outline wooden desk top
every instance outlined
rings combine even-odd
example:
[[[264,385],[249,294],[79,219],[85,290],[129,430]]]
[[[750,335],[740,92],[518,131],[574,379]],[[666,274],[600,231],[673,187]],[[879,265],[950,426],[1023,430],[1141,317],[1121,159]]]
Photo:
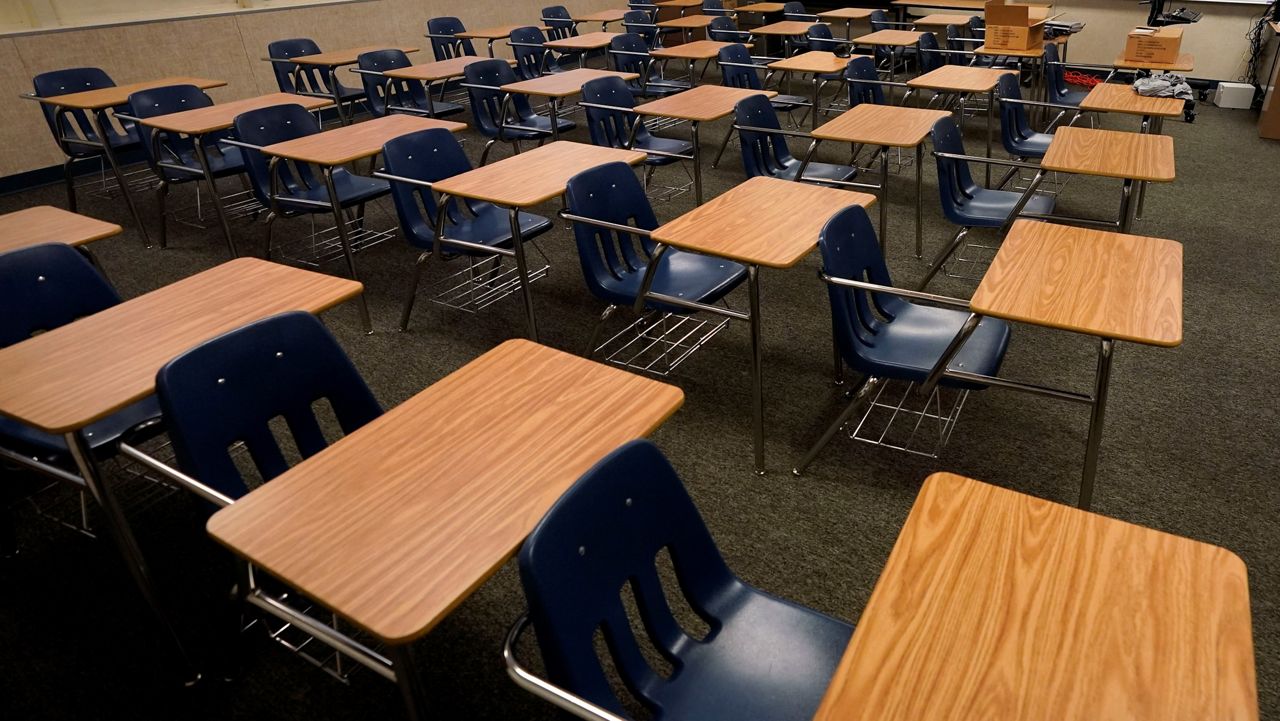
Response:
[[[643,152],[602,147],[569,141],[556,141],[489,164],[433,184],[435,192],[484,201],[510,207],[529,207],[552,199],[563,194],[570,178],[580,172],[610,162],[624,162],[634,166],[642,162],[646,156]]]
[[[1132,61],[1125,58],[1122,52],[1113,63],[1114,67],[1126,69],[1157,70],[1180,72],[1190,72],[1194,70],[1195,63],[1193,54],[1182,53],[1173,63],[1155,63],[1147,61]]]
[[[703,39],[669,47],[657,48],[650,51],[650,55],[655,58],[700,60],[716,58],[721,48],[735,44],[724,42]]]
[[[698,14],[684,16],[658,22],[656,26],[688,29],[704,28],[710,25],[715,16]]]
[[[459,38],[495,40],[509,37],[514,30],[524,27],[528,27],[531,25],[527,24],[513,24],[496,26],[479,29],[459,32],[454,35]],[[544,32],[549,28],[541,27]]]
[[[832,73],[844,71],[851,58],[840,57],[829,51],[806,51],[771,63],[767,66],[773,70],[807,73]]]
[[[1247,570],[1240,558],[1226,549],[1119,521],[951,474],[937,472],[925,480],[813,721],[1027,721],[1034,718],[1061,721],[1257,721],[1258,709]]]
[[[634,109],[638,114],[673,118],[698,122],[713,121],[731,114],[737,102],[752,95],[764,95],[771,98],[777,95],[776,91],[763,91],[714,85],[699,85],[689,90],[671,95],[638,106]]]
[[[971,10],[981,12],[985,11],[986,0],[892,0],[892,5],[899,6],[913,6],[931,8]],[[1053,2],[1031,0],[1019,3],[1037,7],[1052,7]]]
[[[737,7],[736,11],[740,13],[747,13],[768,14],[782,12],[784,8],[784,4],[775,2],[759,2]]]
[[[1176,117],[1182,115],[1185,101],[1177,98],[1141,96],[1128,84],[1103,83],[1095,86],[1079,105],[1082,110],[1105,112],[1113,112],[1146,116]]]
[[[989,49],[983,44],[974,49],[975,54],[984,55],[1030,58],[1041,58],[1044,54],[1043,46],[1041,45],[1031,49],[1022,50],[1002,49]]]
[[[332,101],[325,98],[303,96],[291,93],[278,92],[251,98],[242,99],[206,107],[142,119],[140,124],[169,132],[191,135],[196,135],[223,130],[233,126],[235,118],[242,113],[257,109],[286,104],[298,104],[311,111],[331,105]]]
[[[0,254],[32,246],[50,243],[61,243],[73,246],[78,246],[122,233],[122,226],[46,205],[27,208],[0,215]]]
[[[970,16],[954,14],[931,14],[915,19],[912,21],[915,26],[938,27],[944,27],[948,25],[966,26]]]
[[[818,18],[823,18],[837,20],[855,20],[868,18],[875,9],[867,8],[844,7],[817,13]]]
[[[502,91],[546,97],[563,98],[580,93],[582,85],[592,80],[607,77],[619,77],[628,81],[638,79],[638,74],[586,68],[580,68],[558,73],[554,73],[527,80],[511,83],[501,86]]]
[[[173,76],[160,79],[66,94],[47,98],[36,98],[39,102],[62,107],[89,110],[98,110],[123,105],[128,102],[129,95],[142,90],[175,85],[194,85],[205,90],[226,85],[226,81],[186,76]]]
[[[318,313],[357,295],[363,288],[359,282],[251,258],[238,258],[71,323],[0,350],[0,412],[49,433],[60,434],[78,430],[152,394],[157,370],[177,355],[202,342],[247,323],[284,311],[299,310]]]
[[[465,68],[474,62],[487,61],[495,59],[484,56],[459,56],[441,61],[437,61],[383,71],[384,75],[392,78],[430,82],[449,79],[463,76]],[[517,63],[512,59],[506,59],[509,65],[513,66]]]
[[[1174,241],[1021,219],[1015,222],[970,302],[973,310],[981,314],[1102,337],[1166,347],[1181,345],[1183,330],[1183,245]]]
[[[622,33],[600,31],[572,36],[557,40],[550,40],[544,43],[544,47],[556,50],[593,50],[609,46],[613,38]]]
[[[770,24],[747,29],[753,35],[799,36],[806,36],[810,27],[817,23],[805,21],[781,21]]]
[[[989,92],[995,88],[1001,75],[1017,72],[1013,70],[954,65],[944,65],[932,71],[908,80],[906,84],[910,87],[965,93]]]
[[[524,340],[510,340],[488,352],[363,427],[212,516],[206,527],[216,540],[387,643],[406,643],[428,632],[510,558],[552,504],[591,466],[624,442],[650,434],[681,406],[684,393],[677,387]]]
[[[863,45],[898,46],[906,46],[915,45],[924,33],[919,31],[885,29],[855,38],[850,42]]]
[[[577,22],[586,22],[609,23],[617,22],[623,19],[627,9],[610,9],[597,12],[577,15],[571,15],[571,19]]]
[[[949,111],[933,110],[920,108],[862,103],[813,130],[812,136],[819,139],[891,147],[914,147],[922,143],[938,120],[951,115]]]
[[[330,67],[338,67],[357,63],[359,55],[369,52],[387,49],[398,49],[407,54],[418,52],[419,48],[413,47],[389,45],[374,45],[319,53],[312,55],[298,56],[291,58],[292,63]]]
[[[659,0],[653,4],[664,7],[683,8],[697,7],[701,5],[702,0]]]
[[[710,201],[659,227],[652,235],[654,240],[683,249],[766,267],[785,268],[794,266],[816,247],[820,232],[828,220],[839,211],[853,205],[869,207],[875,202],[875,195],[762,176],[757,176],[738,185]]]
[[[1173,138],[1163,135],[1073,127],[1062,127],[1057,130],[1041,163],[1044,169],[1088,175],[1158,182],[1172,182],[1176,177]]]
[[[263,153],[296,161],[325,166],[337,166],[378,154],[386,142],[396,137],[420,130],[435,128],[444,128],[456,133],[467,128],[466,124],[457,122],[403,114],[393,114],[351,125],[337,128],[267,146],[262,149]]]

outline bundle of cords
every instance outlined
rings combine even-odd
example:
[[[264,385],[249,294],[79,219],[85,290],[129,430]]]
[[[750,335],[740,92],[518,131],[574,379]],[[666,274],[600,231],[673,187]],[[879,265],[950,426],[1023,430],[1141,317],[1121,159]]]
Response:
[[[1102,77],[1076,70],[1069,70],[1064,72],[1063,78],[1068,84],[1090,88],[1102,83],[1104,79]]]
[[[1266,34],[1269,18],[1275,17],[1277,0],[1270,3],[1267,7],[1253,22],[1246,36],[1249,43],[1247,68],[1245,74],[1238,80],[1259,87],[1259,73],[1266,43]]]

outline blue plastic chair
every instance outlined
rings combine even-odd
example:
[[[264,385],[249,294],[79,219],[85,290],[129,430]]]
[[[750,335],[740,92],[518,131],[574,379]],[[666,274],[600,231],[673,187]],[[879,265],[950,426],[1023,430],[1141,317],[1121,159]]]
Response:
[[[1056,104],[1072,106],[1077,108],[1088,94],[1088,90],[1072,90],[1066,82],[1064,69],[1061,63],[1058,46],[1054,43],[1045,43],[1043,56],[1046,85],[1048,93],[1048,101]]]
[[[648,233],[659,226],[651,205],[633,170],[626,163],[612,162],[577,174],[568,181],[566,194],[568,213],[574,221],[574,235],[586,283],[592,294],[608,304],[592,335],[587,354],[593,351],[604,324],[618,306],[634,307],[642,290],[647,269],[657,249]],[[650,291],[706,304],[714,304],[746,280],[746,267],[732,261],[666,248],[653,275]],[[646,308],[668,313],[687,314],[690,310],[649,301]],[[597,221],[633,228],[629,233],[590,222]]]
[[[759,73],[768,69],[755,63],[747,47],[739,42],[719,49],[717,61],[721,68],[723,86],[764,91],[764,84]],[[802,96],[781,94],[771,98],[770,102],[777,111],[790,112],[801,107],[808,107],[810,100]]]
[[[505,651],[509,672],[519,685],[585,719],[602,718],[539,687],[514,657],[514,645],[531,620],[551,685],[622,718],[632,718],[611,684],[594,642],[603,633],[610,662],[629,694],[656,721],[808,721],[813,715],[853,633],[852,625],[753,587],[732,574],[675,470],[651,442],[637,439],[621,447],[594,466],[557,501],[527,539],[517,558],[529,612],[510,633]],[[709,630],[687,629],[672,610],[666,598],[681,598]],[[678,583],[664,581],[654,561],[666,550]],[[645,659],[644,647],[659,655],[673,669],[667,674],[656,672]],[[641,618],[632,620],[623,601],[623,589],[629,589]]]
[[[48,103],[40,103],[41,110],[55,142],[66,157],[63,166],[63,174],[69,209],[73,212],[78,208],[71,166],[78,160],[103,156],[103,152],[98,146],[101,142],[86,111],[78,109],[58,109]],[[102,69],[89,67],[66,69],[42,73],[33,77],[33,92],[38,97],[51,97],[115,86],[115,82]],[[125,121],[121,123],[123,132],[117,131],[112,124],[103,120],[102,127],[107,134],[106,141],[117,154],[137,149],[141,143],[141,135],[133,123]]]
[[[1009,154],[1020,160],[1042,159],[1054,135],[1048,133],[1039,133],[1032,128],[1021,100],[1020,83],[1017,75],[1011,73],[1000,76],[997,83],[997,96],[999,100],[1002,145]]]
[[[922,385],[972,318],[967,301],[934,296],[933,300],[951,307],[928,306],[896,294],[872,222],[862,206],[851,206],[834,215],[824,226],[818,241],[822,262],[822,275],[827,284],[836,348],[842,362],[865,377],[851,392],[853,400],[794,469],[796,475],[801,474],[841,427],[868,402],[873,379],[910,381]],[[1010,326],[1000,319],[982,318],[946,367],[994,377],[998,372],[1010,341]],[[938,384],[968,390],[980,390],[987,386],[943,377]],[[872,284],[873,289],[853,287],[849,282]]]
[[[936,162],[941,204],[945,218],[960,228],[952,240],[934,259],[920,287],[925,288],[946,261],[960,246],[964,238],[972,228],[1000,228],[1007,222],[1022,195],[1018,192],[984,188],[974,182],[969,166],[970,162],[999,164],[1014,167],[1009,161],[995,161],[979,156],[966,155],[960,130],[952,117],[940,118],[930,131]],[[1023,212],[1035,214],[1051,214],[1055,204],[1053,196],[1037,195],[1030,199]]]
[[[889,46],[874,46],[874,56],[879,67],[887,71],[892,71],[901,65],[905,69],[907,62],[916,58],[918,54],[914,47]],[[887,13],[883,10],[874,10],[868,17],[869,24],[872,32],[890,29],[910,29],[910,26],[904,28],[903,24],[889,20]]]
[[[734,14],[735,12],[724,7],[723,0],[703,0],[701,7],[701,14],[718,16],[722,17],[726,17]]]
[[[635,33],[623,33],[612,38],[610,42],[610,54],[615,72],[637,73],[640,78],[627,82],[634,95],[646,97],[661,97],[686,90],[690,87],[687,82],[663,78],[654,65],[654,60],[649,53],[649,48],[642,36]]]
[[[708,39],[718,42],[744,43],[749,41],[751,34],[746,31],[739,30],[733,18],[726,15],[720,15],[713,18],[707,28]],[[704,8],[704,14],[710,14]]]
[[[577,24],[572,19],[572,15],[564,5],[543,7],[541,18],[543,23],[548,29],[546,34],[549,40],[557,40],[579,35]],[[554,61],[557,66],[566,69],[583,61],[584,57],[582,53],[569,51],[559,54]],[[594,53],[587,53],[587,56],[598,56],[599,52]]]
[[[290,103],[248,111],[236,117],[233,127],[242,151],[254,196],[270,210],[266,220],[267,233],[266,256],[271,257],[274,221],[279,218],[310,214],[332,214],[331,200],[323,178],[309,164],[277,162],[275,192],[273,196],[271,160],[257,148],[321,132],[319,122],[300,105]],[[388,194],[390,190],[386,181],[352,174],[343,167],[332,169],[332,178],[339,209],[356,208],[356,219],[362,222],[366,203]]]
[[[148,136],[142,146],[147,162],[159,180],[156,191],[160,222],[160,247],[167,247],[166,199],[171,185],[203,180],[204,172],[197,156],[196,144],[191,138],[148,128]],[[128,114],[140,119],[211,106],[214,101],[195,85],[176,85],[147,89],[130,94],[128,101]],[[202,135],[200,150],[208,160],[210,173],[214,179],[236,176],[247,171],[239,148],[221,145],[221,141],[230,136],[226,131]],[[228,237],[232,258],[238,255],[234,242]]]
[[[784,3],[782,12],[786,21],[816,22],[818,18],[816,14],[810,13],[805,7],[804,2],[798,2],[793,1]]]
[[[746,97],[735,105],[735,127],[739,133],[744,169],[748,178],[762,175],[794,181],[803,162],[791,154],[775,110],[764,95]],[[811,162],[805,169],[803,181],[821,184],[829,180],[846,181],[855,177],[857,169],[851,166],[817,162]]]
[[[357,65],[371,114],[375,117],[383,117],[392,113],[404,113],[432,117],[440,117],[461,112],[461,105],[430,100],[428,89],[421,81],[389,78],[380,74],[390,70],[407,67],[412,64],[407,55],[399,49],[384,49],[359,54]]]
[[[844,76],[848,87],[849,103],[851,108],[864,103],[879,105],[885,104],[884,86],[888,84],[880,79],[873,60],[869,56],[859,55],[851,58],[844,72]]]
[[[513,235],[508,211],[487,202],[449,198],[444,213],[443,235],[438,235],[436,230],[440,217],[438,199],[428,185],[470,171],[472,167],[455,135],[442,127],[415,132],[392,139],[383,146],[382,153],[386,175],[415,182],[391,179],[391,193],[402,233],[410,245],[422,251],[416,260],[413,280],[402,312],[400,330],[407,331],[421,276],[432,256],[442,260],[459,255],[472,258],[499,255],[512,255]],[[551,229],[553,223],[545,217],[521,211],[518,218],[522,240],[531,240]]]
[[[333,90],[330,86],[330,68],[311,65],[300,65],[289,62],[272,62],[273,70],[280,92],[320,96],[328,98],[333,97]],[[268,57],[283,60],[287,60],[296,57],[319,54],[321,50],[313,40],[306,38],[296,38],[271,42],[268,46]],[[337,94],[341,103],[348,108],[366,99],[363,90],[346,86],[337,82]]]
[[[464,84],[467,88],[476,130],[489,139],[482,152],[481,165],[485,164],[492,146],[499,141],[511,143],[515,154],[520,152],[520,141],[535,140],[540,144],[552,135],[551,118],[534,113],[527,96],[520,94],[506,94],[500,86],[517,82],[516,74],[505,60],[492,59],[475,62],[464,68]],[[559,132],[566,132],[575,128],[577,124],[564,118],[558,118]]]
[[[594,79],[582,86],[582,102],[592,143],[602,147],[625,148],[630,137],[632,141],[629,148],[650,153],[643,162],[647,167],[645,176],[646,184],[650,177],[652,168],[676,163],[682,158],[672,157],[679,154],[691,158],[693,147],[690,141],[653,136],[634,112],[627,112],[636,105],[631,91],[620,77],[612,76]]]
[[[289,469],[289,464],[269,424],[283,416],[292,442],[302,459],[310,458],[330,445],[313,409],[317,401],[327,400],[343,434],[349,434],[381,415],[381,407],[350,360],[318,318],[302,311],[292,311],[266,318],[213,338],[187,351],[165,364],[157,374],[156,389],[180,470],[233,501],[248,492],[246,481],[229,449],[241,442],[264,483]]]
[[[649,12],[642,10],[630,10],[623,14],[622,24],[627,33],[639,35],[644,41],[645,47],[649,50],[662,46],[663,36],[676,32],[680,32],[680,28],[660,27],[656,24],[656,19]]]
[[[121,301],[109,283],[84,255],[68,245],[58,243],[35,246],[0,254],[0,347],[7,347],[116,305]],[[105,459],[113,455],[121,439],[143,440],[160,432],[160,409],[153,395],[86,427],[82,434],[96,458]],[[24,463],[38,472],[50,467],[79,475],[64,439],[0,415],[0,446],[21,456]]]
[[[473,56],[477,54],[471,39],[456,37],[458,33],[465,32],[466,28],[457,17],[437,17],[427,20],[427,36],[430,41],[435,60],[440,61],[456,57],[467,56]]]
[[[543,46],[548,39],[538,27],[521,27],[512,31],[509,38],[516,64],[516,71],[521,80],[530,80],[550,73],[562,71],[551,51]]]

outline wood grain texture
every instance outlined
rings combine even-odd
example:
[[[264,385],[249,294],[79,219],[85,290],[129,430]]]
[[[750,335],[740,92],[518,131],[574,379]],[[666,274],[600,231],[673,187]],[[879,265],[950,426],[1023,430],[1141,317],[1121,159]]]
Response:
[[[218,104],[207,107],[141,119],[141,124],[166,131],[191,135],[207,133],[230,128],[239,114],[257,109],[285,104],[298,104],[310,111],[332,105],[331,100],[280,92]]]
[[[652,57],[662,59],[682,59],[705,60],[716,58],[720,50],[734,43],[707,40],[703,39],[669,47],[655,48],[649,52]]]
[[[491,202],[510,207],[527,207],[550,200],[564,193],[568,180],[579,172],[610,162],[624,162],[634,166],[644,161],[646,155],[638,151],[609,148],[568,141],[556,141],[435,183],[434,188],[437,192]]]
[[[659,0],[653,4],[663,7],[672,8],[687,8],[700,7],[702,0]]]
[[[772,2],[760,2],[740,6],[736,9],[738,13],[750,13],[767,14],[781,12],[784,7],[784,3]]]
[[[1103,83],[1095,86],[1081,102],[1079,107],[1083,110],[1118,113],[1158,117],[1176,117],[1183,114],[1184,101],[1177,98],[1141,96],[1128,84]]]
[[[870,33],[853,39],[853,43],[860,45],[893,46],[911,46],[916,44],[924,33],[917,31],[887,29]]]
[[[1028,49],[1017,49],[1005,48],[989,49],[983,44],[974,49],[975,54],[1008,57],[1033,58],[1041,58],[1044,54],[1043,45]]]
[[[908,80],[907,85],[913,88],[920,88],[960,93],[990,92],[997,84],[1002,75],[1016,72],[1011,70],[953,65],[946,65],[932,71]]]
[[[614,37],[618,37],[621,33],[599,31],[567,37],[557,40],[550,40],[544,43],[544,47],[561,51],[584,50],[593,50],[608,47]]]
[[[777,95],[776,91],[763,91],[714,85],[700,85],[688,90],[636,106],[635,111],[642,115],[668,117],[698,122],[713,121],[727,116],[733,113],[735,104],[744,98],[760,94],[770,98]]]
[[[699,15],[688,15],[658,22],[656,24],[660,27],[667,27],[685,29],[696,29],[708,27],[715,16],[697,14]]]
[[[358,282],[251,258],[236,259],[61,327],[0,350],[0,413],[54,434],[77,430],[151,394],[158,369],[181,352],[231,329],[280,312],[298,310],[319,313],[359,294],[363,286]]]
[[[807,51],[771,63],[767,66],[772,70],[790,72],[813,73],[833,73],[843,71],[850,61],[848,57],[841,57],[829,51]]]
[[[406,643],[426,633],[497,570],[516,550],[545,512],[587,469],[624,442],[650,434],[679,408],[684,399],[680,388],[524,340],[509,340],[338,442],[214,515],[207,524],[212,537],[385,642]]]
[[[816,247],[821,229],[836,212],[853,205],[870,207],[875,201],[875,195],[767,177],[759,176],[745,181],[712,200],[663,225],[652,233],[655,240],[683,249],[766,267],[783,268],[794,266]]]
[[[32,246],[49,243],[60,243],[77,246],[120,234],[122,230],[121,226],[51,206],[36,206],[0,215],[0,254]]]
[[[806,21],[782,21],[749,29],[747,30],[753,35],[796,36],[806,36],[810,27],[816,23]]]
[[[1172,182],[1176,177],[1173,139],[1169,136],[1075,127],[1064,127],[1057,130],[1042,161],[1042,167],[1049,170],[1107,177],[1160,182]]]
[[[931,14],[912,20],[913,24],[918,27],[944,27],[948,25],[966,26],[970,16],[964,15],[938,13],[936,14]]]
[[[372,45],[325,52],[313,55],[293,57],[292,62],[297,64],[336,67],[355,64],[361,54],[387,49],[398,49],[407,54],[419,52],[419,48],[407,46],[385,45]]]
[[[924,141],[937,121],[952,114],[946,111],[909,107],[862,103],[820,126],[811,133],[813,137],[826,140],[894,147],[915,147]]]
[[[935,473],[925,481],[813,721],[1256,721],[1258,714],[1247,571],[1239,557],[1225,549],[1118,521],[947,473]]]
[[[639,75],[635,73],[610,71],[590,68],[579,68],[559,73],[553,73],[528,80],[520,81],[501,86],[502,91],[545,97],[563,98],[579,94],[583,84],[596,79],[608,77],[618,77],[628,81],[638,79]]]
[[[856,20],[868,18],[874,10],[870,8],[866,8],[844,7],[817,13],[818,17],[833,20]]]
[[[968,10],[981,12],[985,11],[986,0],[892,0],[892,6],[912,6],[930,8],[947,9]],[[1052,7],[1053,2],[1031,0],[1022,4],[1043,8]]]
[[[1180,345],[1183,333],[1183,246],[1176,241],[1019,219],[1013,225],[969,304],[974,311],[981,314],[1109,338],[1165,347]]]
[[[531,25],[527,24],[511,24],[488,27],[475,30],[469,30],[455,34],[461,38],[492,40],[507,38],[515,30],[522,27],[528,27]],[[541,28],[544,32],[549,28],[543,27]]]
[[[1189,53],[1182,53],[1174,62],[1166,63],[1156,63],[1149,61],[1135,61],[1126,59],[1122,51],[1115,59],[1113,63],[1114,67],[1125,69],[1156,70],[1178,72],[1192,72],[1195,68],[1195,60],[1193,55]]]
[[[384,71],[384,75],[392,78],[430,82],[449,79],[463,76],[466,67],[476,62],[493,60],[485,56],[461,56],[441,61],[437,61]],[[516,63],[512,58],[506,61],[513,67]]]
[[[618,22],[622,20],[627,10],[619,8],[620,9],[611,9],[589,13],[571,13],[571,19],[577,22],[611,23]]]
[[[148,89],[173,85],[194,85],[202,89],[207,89],[225,86],[225,81],[183,76],[172,76],[150,81],[140,82],[62,95],[50,98],[41,98],[41,102],[62,107],[95,110],[118,106],[127,103],[129,95],[135,92]]]
[[[425,129],[443,128],[453,132],[459,132],[467,127],[465,123],[403,114],[394,114],[351,125],[332,129],[267,146],[262,149],[263,153],[292,160],[326,166],[337,166],[378,154],[386,142],[396,137]]]

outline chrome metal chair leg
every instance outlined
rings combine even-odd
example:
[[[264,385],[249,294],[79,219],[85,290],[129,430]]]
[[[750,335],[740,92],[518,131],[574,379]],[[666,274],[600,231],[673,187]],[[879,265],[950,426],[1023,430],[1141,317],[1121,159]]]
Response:
[[[816,457],[850,418],[864,403],[870,396],[872,390],[880,383],[880,379],[867,376],[845,395],[853,399],[831,425],[826,430],[811,449],[806,454],[792,471],[795,476],[801,476]]]
[[[479,165],[483,167],[486,163],[490,152],[492,148],[497,141],[497,139],[490,139],[485,145],[483,149]]]
[[[64,161],[63,168],[63,174],[68,203],[68,209],[72,212],[77,212],[77,201],[74,184],[74,177],[72,171],[72,167],[75,161],[74,158],[69,157]]]
[[[265,222],[266,232],[266,245],[264,255],[265,259],[271,260],[272,250],[274,230],[274,224],[278,215],[274,212],[268,212]]]
[[[718,151],[714,161],[711,165],[712,168],[716,168],[732,138],[735,131],[731,127],[726,133],[725,137]]]
[[[167,182],[161,179],[155,189],[157,202],[159,210],[160,233],[159,240],[159,247],[163,249],[167,248],[167,232],[166,203],[169,187]]]
[[[400,332],[407,332],[413,307],[415,303],[417,290],[426,266],[433,254],[429,250],[420,254],[415,263],[413,278],[402,311],[399,328]]]
[[[949,244],[942,249],[932,262],[924,278],[916,289],[923,291],[940,270],[942,266],[951,255],[954,254],[969,232],[970,228],[966,226],[961,228],[953,238]]]
[[[598,346],[600,336],[602,335],[605,324],[619,306],[611,304],[605,308],[593,330],[584,353],[584,357],[588,359],[592,359]]]

